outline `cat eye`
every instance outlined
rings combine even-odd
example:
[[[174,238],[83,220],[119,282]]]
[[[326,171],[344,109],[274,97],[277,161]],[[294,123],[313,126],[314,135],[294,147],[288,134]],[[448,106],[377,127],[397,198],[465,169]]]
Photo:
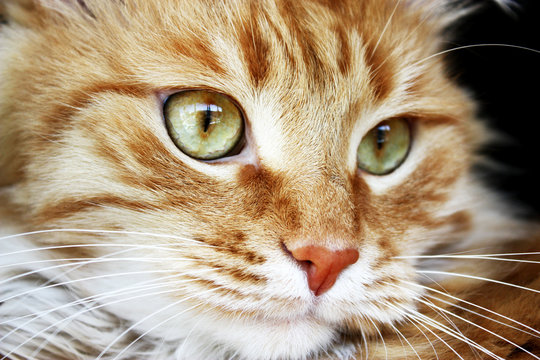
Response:
[[[390,173],[399,167],[403,162],[407,156],[411,141],[411,134],[409,122],[402,118],[394,118],[380,123],[366,134],[358,147],[357,154],[358,167],[372,174],[379,175],[385,175]]]
[[[212,160],[235,154],[241,144],[244,130],[244,122],[241,112],[234,102],[226,96],[215,92],[202,90],[191,90],[177,93],[170,96],[164,104],[164,115],[168,131],[173,141],[180,150],[190,157],[201,160]]]

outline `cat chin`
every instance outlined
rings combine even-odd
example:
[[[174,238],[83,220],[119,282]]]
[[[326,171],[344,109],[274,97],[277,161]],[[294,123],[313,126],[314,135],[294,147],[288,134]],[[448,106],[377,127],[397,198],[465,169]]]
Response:
[[[390,324],[398,322],[403,319],[403,312],[394,311],[391,307],[383,311],[381,304],[369,302],[359,303],[354,305],[337,302],[330,295],[312,308],[314,310],[307,314],[288,318],[252,317],[228,317],[218,313],[196,314],[197,323],[186,337],[181,340],[182,345],[178,347],[179,358],[199,359],[220,358],[259,359],[316,359],[317,355],[324,354],[333,359],[348,359],[354,354],[354,347],[341,342],[344,337],[348,339],[356,338],[361,342],[364,336],[376,336],[381,324]],[[413,310],[413,304],[404,300],[400,305],[402,309],[409,308]]]
[[[231,322],[224,319],[211,318],[206,321],[199,321],[206,326],[193,332],[184,342],[180,351],[182,358],[188,354],[198,354],[190,359],[227,358],[231,357],[245,359],[297,359],[314,358],[316,354],[323,352],[338,339],[336,329],[320,322],[311,316],[310,318],[291,320],[273,320],[251,321],[244,319]],[[208,347],[209,341],[214,344],[210,351]],[[202,347],[207,349],[201,353]]]

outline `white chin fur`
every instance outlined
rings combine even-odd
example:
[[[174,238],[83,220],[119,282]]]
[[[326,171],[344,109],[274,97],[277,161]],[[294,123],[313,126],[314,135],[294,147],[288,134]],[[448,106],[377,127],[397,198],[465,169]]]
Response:
[[[285,321],[273,323],[269,321],[252,322],[246,321],[240,321],[232,322],[214,319],[207,321],[201,321],[206,327],[213,326],[213,329],[202,329],[191,334],[186,340],[179,358],[186,359],[228,358],[233,355],[241,359],[303,359],[312,358],[319,351],[332,343],[335,335],[333,330],[312,320]],[[228,344],[224,347],[220,344]]]

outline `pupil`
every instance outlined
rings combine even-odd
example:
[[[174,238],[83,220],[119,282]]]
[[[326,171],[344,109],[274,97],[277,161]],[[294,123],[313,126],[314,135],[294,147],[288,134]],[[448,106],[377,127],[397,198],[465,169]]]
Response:
[[[204,122],[203,129],[206,133],[211,123],[212,117],[212,113],[210,105],[208,105],[205,112],[204,118]]]

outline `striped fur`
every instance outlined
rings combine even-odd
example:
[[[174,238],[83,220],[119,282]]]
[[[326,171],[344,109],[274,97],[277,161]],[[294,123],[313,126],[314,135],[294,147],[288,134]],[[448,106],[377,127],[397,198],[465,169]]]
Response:
[[[480,146],[489,140],[489,133],[477,118],[474,101],[448,78],[441,55],[445,27],[470,8],[448,1],[342,0],[113,1],[5,0],[0,7],[5,24],[0,29],[0,236],[0,327],[0,353],[9,359],[401,359],[408,357],[530,359],[540,352],[538,257],[529,256],[516,263],[477,258],[428,257],[436,254],[534,252],[540,249],[534,226],[514,219],[511,208],[486,189],[471,173]],[[211,89],[231,96],[246,116],[247,143],[239,155],[211,162],[199,162],[180,152],[168,138],[161,107],[167,96],[184,89]],[[409,119],[415,140],[406,162],[393,173],[380,177],[357,170],[356,149],[363,136],[381,121],[396,117]],[[304,272],[285,250],[307,245],[359,249],[360,259],[345,270],[328,292],[317,298],[308,288]]]

